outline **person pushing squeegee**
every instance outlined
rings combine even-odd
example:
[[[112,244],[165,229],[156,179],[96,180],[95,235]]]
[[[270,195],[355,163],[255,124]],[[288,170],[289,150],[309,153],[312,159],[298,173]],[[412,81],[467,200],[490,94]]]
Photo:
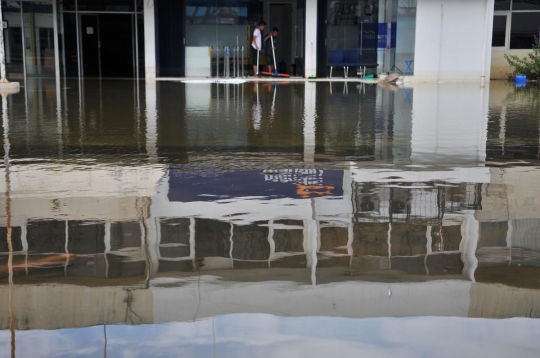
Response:
[[[271,33],[264,38],[264,42],[267,42],[269,38],[271,42],[271,47],[267,46],[266,51],[267,59],[270,54],[270,48],[271,48],[271,51],[273,59],[273,66],[270,64],[268,64],[268,72],[256,72],[259,77],[263,76],[280,77],[287,78],[291,76],[287,74],[280,74],[277,69],[277,66],[275,54],[275,48],[274,37],[276,37],[278,33],[278,28],[273,28]],[[259,68],[259,53],[257,53],[257,71]]]

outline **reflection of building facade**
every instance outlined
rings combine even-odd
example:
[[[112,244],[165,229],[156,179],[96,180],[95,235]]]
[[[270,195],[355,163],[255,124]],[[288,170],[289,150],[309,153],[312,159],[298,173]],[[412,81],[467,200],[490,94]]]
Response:
[[[8,25],[6,32],[6,61],[9,76],[122,77],[139,77],[143,78],[226,75],[226,61],[230,60],[229,72],[234,76],[240,67],[233,58],[241,58],[246,69],[255,61],[250,54],[251,35],[262,18],[268,23],[267,33],[273,26],[281,29],[276,61],[284,71],[304,78],[313,75],[328,77],[330,65],[342,76],[346,65],[360,69],[366,66],[376,73],[395,71],[415,75],[416,82],[477,82],[489,77],[491,68],[496,79],[502,77],[508,69],[503,56],[506,52],[524,55],[529,53],[540,23],[540,8],[537,3],[507,0],[471,1],[439,0],[304,0],[270,1],[248,0],[237,2],[217,0],[190,0],[173,2],[166,0],[109,0],[105,1],[81,0],[50,0],[46,1],[3,1],[4,18]],[[264,65],[271,62],[263,50],[260,63]]]
[[[399,316],[422,314],[428,306],[434,315],[501,317],[509,314],[538,317],[538,306],[524,303],[536,297],[539,250],[536,238],[540,215],[532,198],[537,197],[538,174],[525,167],[508,168],[486,167],[486,132],[492,131],[493,123],[488,124],[488,90],[463,86],[417,86],[411,94],[337,83],[273,88],[206,85],[196,88],[199,101],[178,110],[191,86],[169,83],[132,89],[134,94],[145,91],[143,96],[100,106],[99,91],[87,91],[78,102],[80,108],[61,108],[56,132],[40,132],[33,109],[56,102],[39,91],[28,97],[27,121],[13,121],[9,129],[10,153],[15,158],[9,172],[16,303],[16,313],[32,306],[33,312],[21,314],[18,328],[50,328],[120,322],[143,323],[186,320],[239,311],[238,303],[258,303],[252,311],[293,315],[304,315],[307,300],[324,315],[344,315],[352,311],[358,317],[387,314]],[[263,113],[271,114],[273,97],[290,96],[294,104],[284,109],[290,116],[263,115],[260,137],[250,133],[247,107],[259,100]],[[142,113],[125,124],[129,136],[137,139],[124,145],[122,136],[103,137],[99,128],[104,118],[116,118],[116,112],[129,110]],[[436,98],[466,93],[458,109],[439,107]],[[8,249],[2,243],[0,257],[0,279],[6,283]],[[105,148],[113,145],[135,165],[122,165]],[[504,300],[505,309],[488,305],[483,298],[495,292]],[[104,298],[83,317],[75,318],[70,314],[87,306],[97,297]],[[472,119],[462,145],[446,145]],[[74,309],[55,321],[53,302]],[[366,299],[373,311],[356,308],[358,302],[350,297]],[[422,125],[424,118],[436,118],[429,134]],[[505,273],[524,273],[520,281],[512,281]],[[81,161],[82,154],[97,158],[99,164]],[[1,234],[5,235],[6,213],[1,212]],[[329,159],[338,164],[329,170],[323,163]],[[6,328],[8,313],[1,313],[1,325]],[[158,94],[178,99],[162,103]],[[13,108],[26,101],[13,96]],[[42,158],[40,163],[26,163],[27,158]],[[216,148],[211,156],[200,148]],[[245,167],[238,168],[237,158],[242,158]],[[8,285],[3,285],[0,294],[7,295]],[[390,287],[392,301],[384,301]],[[450,302],[444,308],[432,302]],[[332,299],[341,311],[333,312]],[[519,308],[507,303],[520,301]],[[195,316],[200,297],[203,303]],[[51,297],[61,290],[61,298]]]
[[[86,220],[31,218],[13,228],[16,309],[19,329],[73,327],[108,323],[153,323],[192,319],[200,294],[203,303],[196,318],[241,311],[236,307],[257,303],[256,312],[302,315],[303,307],[321,305],[326,299],[337,303],[339,310],[321,308],[320,315],[364,317],[425,314],[459,316],[504,317],[509,314],[538,317],[539,308],[525,304],[537,291],[519,287],[537,287],[536,275],[524,276],[522,282],[508,281],[497,272],[537,270],[539,247],[536,238],[540,223],[537,212],[529,212],[526,219],[515,218],[519,213],[505,203],[520,200],[517,192],[504,199],[491,189],[493,180],[506,183],[515,174],[492,169],[470,169],[461,171],[459,180],[450,179],[452,172],[408,172],[408,178],[387,179],[403,171],[353,170],[343,172],[343,195],[308,198],[224,198],[210,201],[174,202],[168,200],[168,180],[148,179],[156,183],[155,194],[137,199],[138,203],[123,204],[121,197],[110,201],[111,207],[135,205],[137,214],[106,222],[90,219],[96,215],[92,206],[84,205]],[[482,297],[496,293],[508,308],[490,307]],[[353,309],[353,301],[345,297],[361,299],[370,310]],[[69,308],[63,317],[52,316],[59,304]],[[78,199],[61,201],[71,211],[76,208]],[[6,268],[6,248],[2,246],[2,267]],[[500,206],[505,215],[495,217],[493,209]],[[1,318],[4,329],[9,319],[6,311]],[[428,302],[451,303],[445,308]],[[14,208],[25,199],[13,198]],[[391,288],[392,301],[383,300]],[[84,311],[84,316],[73,315],[76,310]],[[518,287],[511,289],[490,282]],[[0,291],[3,296],[8,289],[6,284]],[[198,285],[204,286],[204,293],[198,293]],[[521,312],[515,300],[523,301]],[[24,214],[13,211],[14,218]],[[483,212],[492,214],[484,219]],[[370,181],[357,182],[362,177]],[[7,272],[0,273],[4,281]]]

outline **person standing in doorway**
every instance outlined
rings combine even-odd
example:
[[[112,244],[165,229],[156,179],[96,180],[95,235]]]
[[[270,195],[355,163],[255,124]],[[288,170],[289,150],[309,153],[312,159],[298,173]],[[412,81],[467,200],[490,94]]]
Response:
[[[266,25],[265,21],[260,21],[258,27],[254,30],[252,38],[251,48],[252,54],[252,60],[253,64],[254,76],[258,76],[258,67],[257,69],[258,64],[257,61],[260,50],[261,52],[262,46],[262,30],[263,32]]]
[[[274,51],[275,51],[277,47],[277,43],[278,29],[273,27],[272,32],[271,32],[264,38],[265,46],[265,51],[268,69],[269,73],[273,73],[274,62],[273,61]]]

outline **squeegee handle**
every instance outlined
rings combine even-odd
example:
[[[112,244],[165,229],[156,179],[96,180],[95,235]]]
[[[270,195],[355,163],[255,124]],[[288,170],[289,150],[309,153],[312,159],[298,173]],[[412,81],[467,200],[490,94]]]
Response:
[[[257,72],[256,74],[258,77],[259,73],[259,51],[257,48]]]
[[[274,65],[274,72],[277,73],[278,71],[277,72],[277,67],[275,53],[274,45],[273,36],[271,36],[271,40],[272,50]]]

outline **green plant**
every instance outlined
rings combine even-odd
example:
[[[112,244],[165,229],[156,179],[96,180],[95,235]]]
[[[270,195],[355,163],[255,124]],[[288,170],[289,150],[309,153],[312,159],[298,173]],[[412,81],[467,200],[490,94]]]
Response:
[[[540,81],[540,51],[539,38],[535,36],[534,41],[533,48],[532,52],[523,58],[519,58],[518,56],[505,54],[505,58],[510,66],[513,67],[512,75],[525,75],[528,79]]]

